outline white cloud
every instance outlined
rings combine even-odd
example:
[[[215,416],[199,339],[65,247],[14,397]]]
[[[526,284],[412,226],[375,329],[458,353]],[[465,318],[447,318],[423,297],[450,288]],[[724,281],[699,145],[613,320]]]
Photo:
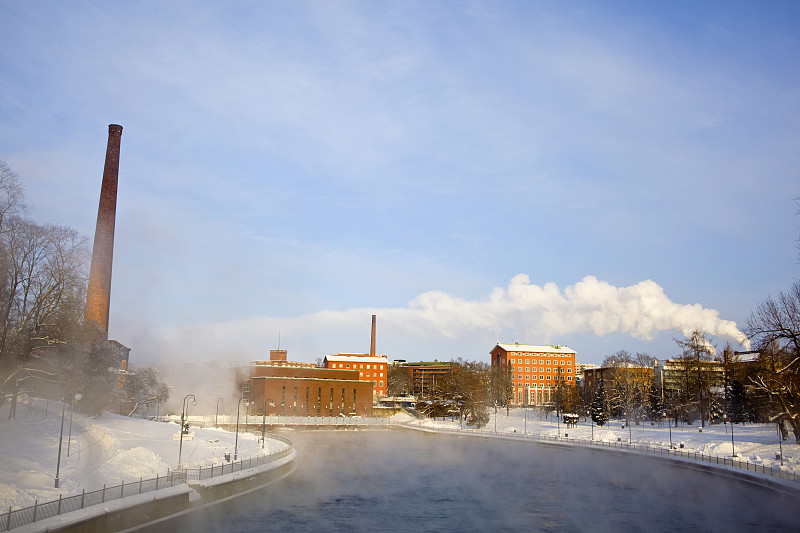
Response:
[[[330,353],[368,351],[370,314],[378,314],[379,352],[395,357],[430,357],[422,346],[438,344],[442,338],[459,339],[465,342],[493,342],[497,330],[532,343],[549,343],[576,334],[602,336],[621,334],[648,341],[661,332],[671,331],[686,335],[695,329],[747,345],[747,341],[734,322],[720,318],[718,312],[698,304],[679,304],[671,301],[656,282],[648,280],[626,287],[616,287],[590,275],[561,291],[553,282],[540,286],[531,283],[528,275],[520,274],[511,279],[506,288],[495,288],[485,299],[468,300],[439,291],[424,292],[401,308],[370,309],[366,308],[318,312],[290,318],[257,317],[236,321],[162,329],[142,342],[140,353],[163,357],[248,360],[267,357],[269,348],[277,346],[278,331],[294,357],[301,360],[312,360]],[[488,346],[482,344],[475,352],[483,353]]]

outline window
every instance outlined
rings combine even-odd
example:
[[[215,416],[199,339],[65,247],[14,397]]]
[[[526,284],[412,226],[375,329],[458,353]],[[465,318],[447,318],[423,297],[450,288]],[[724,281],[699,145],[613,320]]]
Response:
[[[367,364],[367,369],[370,369],[371,368],[370,364]]]
[[[363,377],[364,372],[363,374],[363,372],[359,372],[359,377]]]
[[[544,360],[539,360],[539,364],[542,365],[544,364]]]
[[[529,372],[529,367],[526,367],[525,370],[525,372]]]
[[[527,358],[525,361],[525,364],[529,364],[529,360]]]
[[[509,361],[512,365],[513,363],[514,365],[515,361],[514,359],[510,359]]]
[[[381,387],[383,386],[383,382],[381,380],[379,383],[380,388]]]
[[[350,363],[346,364],[346,368],[350,368],[350,364],[348,364]]]

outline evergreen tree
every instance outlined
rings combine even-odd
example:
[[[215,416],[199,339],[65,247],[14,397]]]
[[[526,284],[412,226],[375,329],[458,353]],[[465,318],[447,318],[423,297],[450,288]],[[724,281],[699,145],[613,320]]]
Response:
[[[727,412],[728,418],[732,423],[736,423],[745,422],[748,409],[745,389],[739,380],[733,380],[730,386],[726,388],[726,398],[728,406]]]
[[[664,408],[663,402],[661,401],[660,390],[653,385],[651,385],[648,396],[646,411],[648,417],[651,422],[661,419]]]
[[[603,426],[609,420],[609,416],[606,395],[603,381],[601,380],[595,392],[590,409],[590,415],[593,421],[599,426]]]

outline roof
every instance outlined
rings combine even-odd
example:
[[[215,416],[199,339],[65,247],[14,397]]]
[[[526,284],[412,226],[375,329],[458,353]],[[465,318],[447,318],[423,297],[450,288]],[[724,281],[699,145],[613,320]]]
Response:
[[[364,354],[337,354],[335,355],[326,355],[325,360],[332,362],[346,362],[369,363],[388,363],[388,358],[385,356],[371,356]]]
[[[495,346],[507,351],[523,352],[532,353],[548,353],[575,354],[577,353],[565,346],[557,345],[532,345],[516,343],[512,344],[499,343]]]

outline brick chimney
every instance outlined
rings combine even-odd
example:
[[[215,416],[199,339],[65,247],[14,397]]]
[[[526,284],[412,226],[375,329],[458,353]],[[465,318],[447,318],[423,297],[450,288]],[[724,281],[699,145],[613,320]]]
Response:
[[[122,126],[111,124],[109,128],[107,149],[99,205],[86,300],[84,321],[86,325],[93,323],[107,338],[108,334],[111,282],[116,209],[117,189]]]
[[[376,315],[372,315],[371,341],[370,351],[369,356],[375,356],[376,352]]]

